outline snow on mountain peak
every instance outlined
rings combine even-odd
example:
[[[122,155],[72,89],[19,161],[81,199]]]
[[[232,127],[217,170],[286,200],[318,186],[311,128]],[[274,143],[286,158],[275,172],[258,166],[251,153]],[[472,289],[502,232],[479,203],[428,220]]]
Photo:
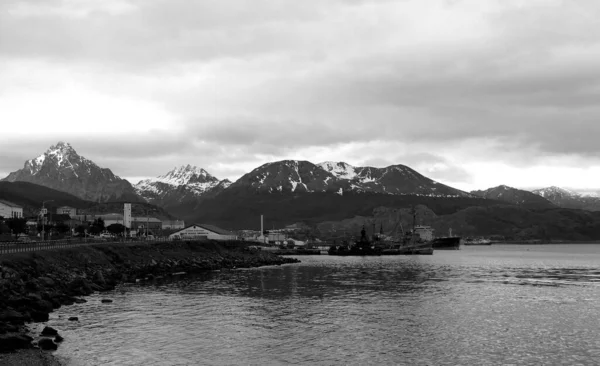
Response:
[[[203,169],[187,164],[189,165],[184,166],[176,167],[167,173],[156,178],[155,181],[173,185],[175,186],[184,185],[194,181],[216,181],[218,180]]]
[[[329,172],[338,178],[347,179],[352,179],[357,176],[356,172],[356,168],[344,162],[337,162],[327,161],[318,164],[316,164],[325,170],[325,171]]]
[[[551,187],[544,188],[534,191],[534,192],[543,197],[546,197],[554,195],[567,196],[574,197],[578,197],[582,196],[579,193],[563,188],[555,186],[551,186]]]
[[[40,171],[45,162],[50,161],[55,161],[57,167],[64,167],[72,169],[75,173],[75,166],[79,166],[79,160],[88,164],[93,164],[93,163],[84,158],[80,157],[69,143],[60,141],[55,145],[50,146],[46,152],[33,159],[26,161],[26,166],[29,170],[30,174],[35,175]]]

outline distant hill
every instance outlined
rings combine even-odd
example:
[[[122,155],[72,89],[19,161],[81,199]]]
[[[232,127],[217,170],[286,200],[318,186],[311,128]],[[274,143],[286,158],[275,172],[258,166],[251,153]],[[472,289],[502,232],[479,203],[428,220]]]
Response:
[[[417,210],[418,224],[428,225],[434,227],[436,235],[445,236],[452,229],[453,234],[465,237],[474,236],[499,236],[509,240],[571,240],[575,241],[600,240],[600,212],[594,212],[561,208],[545,209],[532,209],[506,204],[498,204],[487,206],[474,206],[465,208],[449,214],[438,214],[425,205],[419,205]],[[357,236],[363,224],[371,236],[373,224],[377,233],[382,226],[385,234],[393,234],[400,222],[405,230],[412,228],[412,216],[408,208],[401,209],[386,207],[377,207],[371,214],[338,221],[326,221],[317,225],[318,229],[324,236],[339,237],[350,234]]]
[[[532,191],[534,193],[548,200],[557,206],[565,208],[580,209],[591,211],[600,211],[600,197],[594,196],[588,196],[582,195],[576,192],[555,186],[549,187]]]
[[[122,201],[139,202],[143,200],[136,194],[132,185],[127,181],[113,174],[110,169],[100,167],[90,160],[77,154],[71,144],[60,142],[50,148],[46,152],[33,159],[25,161],[24,168],[9,174],[3,181],[14,182],[21,181],[33,183],[69,193],[84,200],[100,202],[115,201]]]
[[[0,198],[17,204],[23,207],[25,216],[31,216],[37,214],[41,208],[43,201],[52,201],[46,203],[44,207],[51,208],[56,208],[62,206],[70,206],[80,209],[84,209],[94,206],[95,202],[85,201],[80,198],[70,194],[50,188],[28,182],[14,182],[0,181]]]
[[[453,213],[471,206],[487,206],[501,203],[497,201],[475,197],[435,197],[415,195],[393,195],[377,193],[348,193],[341,195],[324,192],[310,193],[306,192],[293,194],[287,193],[269,194],[227,189],[217,196],[203,202],[200,209],[185,217],[186,221],[211,223],[230,229],[254,228],[259,227],[261,214],[265,215],[265,224],[268,228],[275,227],[281,227],[298,222],[303,222],[313,226],[323,221],[340,220],[353,217],[357,215],[370,216],[375,208],[382,206],[391,207],[409,207],[413,205],[422,204],[429,207],[439,215]]]
[[[83,213],[91,214],[122,213],[125,202],[112,202],[100,203],[83,200],[70,194],[43,186],[27,182],[12,182],[0,181],[0,198],[14,203],[24,207],[24,216],[36,216],[42,207],[42,202],[47,200],[45,207],[51,212],[55,212],[56,208],[63,206],[68,206],[76,208]],[[146,214],[161,219],[171,219],[175,218],[163,209],[147,203],[132,203],[132,214],[135,216],[142,216]]]
[[[518,189],[504,185],[499,186],[483,190],[471,191],[471,194],[488,199],[492,199],[509,203],[526,208],[537,209],[556,208],[557,206],[545,198],[532,192]]]

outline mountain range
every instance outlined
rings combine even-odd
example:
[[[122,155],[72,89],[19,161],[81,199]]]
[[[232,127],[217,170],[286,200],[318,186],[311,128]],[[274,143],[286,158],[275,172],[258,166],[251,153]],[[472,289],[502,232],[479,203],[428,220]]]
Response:
[[[360,222],[360,218],[376,218],[378,212],[421,205],[431,212],[428,222],[439,230],[447,230],[453,225],[464,233],[499,233],[529,236],[558,235],[552,230],[544,227],[560,212],[569,217],[568,211],[556,211],[565,208],[600,212],[600,198],[583,195],[556,187],[551,187],[530,192],[503,185],[480,191],[465,192],[435,181],[404,165],[393,165],[382,168],[353,166],[343,162],[325,162],[317,164],[308,161],[286,160],[267,163],[254,169],[233,182],[215,177],[203,169],[190,165],[183,165],[155,178],[143,180],[134,185],[78,154],[69,143],[59,142],[37,157],[26,161],[23,168],[7,175],[0,186],[0,196],[10,200],[10,194],[1,194],[10,185],[13,196],[16,188],[43,192],[42,188],[32,189],[36,185],[66,193],[74,207],[90,207],[89,201],[95,202],[95,207],[112,207],[115,203],[134,202],[158,206],[170,214],[194,222],[211,222],[229,229],[255,227],[260,214],[268,215],[271,225],[279,226],[301,221],[322,228],[334,228],[342,222]],[[509,212],[517,217],[525,217],[525,224],[517,220],[511,224],[503,224],[499,212]],[[528,229],[528,220],[538,221],[538,226],[544,228],[534,232]],[[524,224],[525,230],[514,232],[508,228]],[[578,226],[566,223],[566,229]],[[36,197],[31,200],[38,202],[42,197]],[[31,186],[23,188],[27,181]]]

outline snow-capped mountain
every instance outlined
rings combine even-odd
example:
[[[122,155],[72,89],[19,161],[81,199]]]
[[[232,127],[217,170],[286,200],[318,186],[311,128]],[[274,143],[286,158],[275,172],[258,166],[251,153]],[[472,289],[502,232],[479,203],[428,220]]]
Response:
[[[126,200],[134,202],[140,201],[131,184],[126,180],[114,175],[110,169],[100,167],[92,161],[78,154],[69,143],[58,142],[36,158],[26,161],[23,169],[11,173],[3,180],[11,182],[22,181],[33,183],[69,193],[86,200],[102,202],[120,200]]]
[[[142,180],[135,185],[136,192],[147,201],[164,207],[189,200],[195,200],[209,196],[213,196],[225,189],[232,183],[228,180],[220,180],[210,174],[206,170],[188,164],[187,166],[176,167],[172,170],[165,174],[152,179]]]
[[[532,191],[533,193],[545,198],[552,200],[560,199],[577,198],[582,197],[579,193],[566,189],[554,186],[545,188],[539,189]]]
[[[590,211],[600,211],[600,198],[592,195],[583,195],[574,191],[554,186],[549,187],[531,191],[534,193],[545,198],[557,206],[567,208],[582,209]]]
[[[484,190],[472,191],[471,194],[484,198],[507,202],[513,204],[524,207],[537,209],[550,208],[556,207],[553,203],[541,196],[531,192],[514,188],[504,185],[498,186]]]
[[[439,197],[469,197],[470,194],[434,181],[403,165],[395,165],[384,168],[364,167],[355,167],[343,162],[327,162],[316,164],[307,161],[286,160],[265,164],[255,169],[242,177],[230,187],[236,189],[244,188],[251,191],[272,193],[283,192],[299,193],[304,192],[330,192],[342,195],[349,192],[356,193],[378,193],[398,195],[409,194]]]

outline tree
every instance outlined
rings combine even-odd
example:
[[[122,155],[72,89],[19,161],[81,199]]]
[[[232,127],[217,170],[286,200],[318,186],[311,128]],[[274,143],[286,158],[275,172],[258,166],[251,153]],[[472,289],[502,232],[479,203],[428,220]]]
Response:
[[[125,226],[124,225],[117,223],[115,223],[108,226],[107,229],[111,234],[118,235],[122,234],[125,230]]]
[[[62,222],[60,222],[56,224],[54,228],[57,232],[62,234],[66,233],[70,231],[70,226]]]
[[[75,232],[79,235],[81,236],[85,235],[85,233],[88,227],[86,226],[88,225],[79,225],[75,228]]]
[[[89,228],[88,231],[93,235],[97,235],[104,231],[105,230],[105,226],[104,221],[102,218],[97,218],[99,219],[94,220],[92,224]]]
[[[7,225],[12,232],[15,236],[15,238],[18,238],[19,234],[26,233],[27,231],[27,220],[24,218],[18,218],[14,217],[16,218],[10,218],[6,221]]]

